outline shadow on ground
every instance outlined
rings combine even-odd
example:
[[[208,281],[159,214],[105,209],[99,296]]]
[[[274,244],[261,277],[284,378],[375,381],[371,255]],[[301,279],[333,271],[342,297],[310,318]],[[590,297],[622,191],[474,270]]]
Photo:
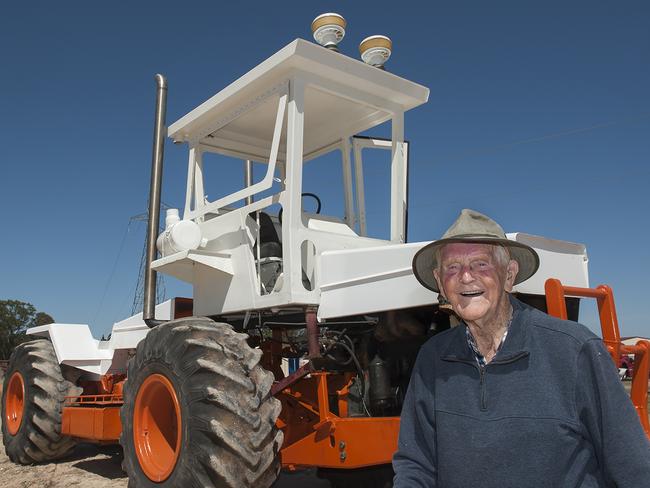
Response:
[[[78,447],[72,455],[80,460],[71,466],[73,467],[111,480],[126,479],[126,473],[124,473],[121,466],[123,458],[122,449],[118,446],[99,446],[86,445]],[[105,455],[105,457],[97,458],[97,453]],[[78,455],[77,450],[81,451]]]
[[[90,444],[82,444],[77,446],[71,455],[62,461],[67,462],[74,461],[71,466],[78,469],[101,477],[110,480],[127,480],[126,474],[122,470],[121,464],[123,459],[122,449],[118,446],[97,446]],[[316,476],[315,470],[302,470],[293,472],[283,472],[272,488],[330,488],[330,483]]]

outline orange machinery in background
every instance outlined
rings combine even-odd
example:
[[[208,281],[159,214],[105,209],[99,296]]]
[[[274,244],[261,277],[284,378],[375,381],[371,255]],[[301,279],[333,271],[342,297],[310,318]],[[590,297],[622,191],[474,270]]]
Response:
[[[635,354],[635,366],[632,379],[631,398],[645,432],[650,438],[650,422],[648,416],[648,382],[650,371],[650,341],[640,340],[633,346],[626,345],[621,342],[620,333],[612,289],[606,285],[600,285],[595,288],[585,288],[565,286],[557,279],[550,278],[546,281],[545,287],[547,310],[550,315],[567,320],[566,296],[590,298],[595,298],[597,302],[603,341],[615,364],[619,364],[622,354]]]

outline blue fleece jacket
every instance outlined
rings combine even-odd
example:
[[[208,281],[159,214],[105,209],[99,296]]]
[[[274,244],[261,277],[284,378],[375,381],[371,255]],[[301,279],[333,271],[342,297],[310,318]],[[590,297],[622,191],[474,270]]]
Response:
[[[393,459],[395,473],[394,488],[473,488],[600,487],[637,488],[650,487],[650,444],[642,429],[637,415],[618,377],[616,369],[601,340],[586,328],[574,322],[558,320],[511,298],[514,310],[513,319],[507,338],[494,359],[484,369],[479,367],[467,343],[464,324],[436,335],[421,348],[412,376],[402,413],[398,450]]]

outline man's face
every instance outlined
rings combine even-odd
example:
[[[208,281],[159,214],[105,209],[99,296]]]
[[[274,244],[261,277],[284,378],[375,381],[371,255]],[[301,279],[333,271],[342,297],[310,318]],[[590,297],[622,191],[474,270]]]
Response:
[[[508,264],[500,264],[494,254],[495,246],[477,243],[452,243],[444,246],[440,253],[440,267],[434,271],[434,275],[443,294],[451,304],[455,312],[466,322],[476,322],[480,324],[496,318],[506,297],[505,293],[511,291],[518,269],[518,263],[511,259]]]

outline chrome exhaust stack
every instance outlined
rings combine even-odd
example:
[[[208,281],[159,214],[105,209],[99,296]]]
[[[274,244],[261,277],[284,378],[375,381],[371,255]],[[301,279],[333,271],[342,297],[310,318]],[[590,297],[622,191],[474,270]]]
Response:
[[[151,264],[155,260],[157,251],[156,242],[158,237],[161,199],[161,190],[164,150],[164,140],[166,136],[166,128],[165,124],[167,95],[167,80],[162,74],[155,74],[157,88],[152,157],[152,164],[148,208],[148,225],[147,230],[145,274],[143,304],[143,320],[151,329],[165,321],[155,319],[155,305],[157,272],[151,268]]]

